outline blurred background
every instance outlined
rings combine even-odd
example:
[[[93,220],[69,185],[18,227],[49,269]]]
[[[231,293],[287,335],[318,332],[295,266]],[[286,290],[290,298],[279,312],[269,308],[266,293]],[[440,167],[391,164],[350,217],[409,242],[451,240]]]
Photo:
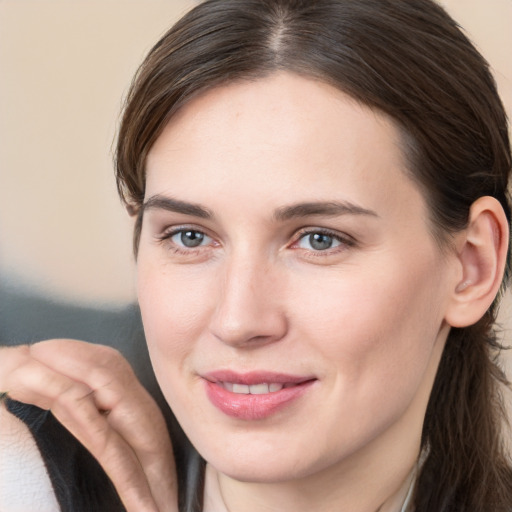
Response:
[[[117,199],[112,168],[111,151],[122,101],[134,72],[145,54],[170,25],[195,2],[182,0],[0,0],[0,337],[16,337],[8,329],[14,313],[19,316],[18,321],[32,323],[34,329],[52,313],[40,305],[39,311],[23,310],[19,297],[32,297],[60,304],[68,314],[78,308],[90,308],[105,312],[125,308],[134,301],[134,265],[131,249],[131,222]],[[504,103],[512,117],[512,0],[442,0],[443,4],[460,23],[492,65]],[[512,342],[512,303],[509,293],[501,312],[505,341]],[[511,354],[505,359],[512,375]]]
[[[131,247],[131,223],[116,197],[111,151],[122,100],[134,73],[146,53],[171,24],[193,4],[189,1],[115,0],[5,0],[0,2],[0,275],[3,287],[11,284],[75,301],[124,303],[134,299],[133,266]]]

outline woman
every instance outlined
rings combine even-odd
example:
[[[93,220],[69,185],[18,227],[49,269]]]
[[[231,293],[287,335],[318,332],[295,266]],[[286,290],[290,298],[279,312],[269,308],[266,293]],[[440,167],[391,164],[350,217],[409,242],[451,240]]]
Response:
[[[153,367],[163,392],[184,431],[206,463],[197,459],[192,448],[177,456],[184,510],[236,510],[467,511],[510,511],[512,500],[511,467],[499,433],[504,417],[498,388],[506,380],[494,361],[498,346],[493,333],[496,303],[508,262],[510,207],[507,191],[511,160],[505,115],[486,63],[445,12],[429,0],[319,0],[210,0],[193,9],[155,45],[140,69],[128,97],[118,137],[117,175],[120,194],[136,221],[134,244],[138,268],[138,295]],[[159,458],[156,446],[169,453],[163,432],[151,446],[151,425],[141,419],[140,407],[151,407],[139,392],[129,399],[125,390],[135,386],[126,366],[114,365],[115,392],[108,396],[111,356],[93,384],[74,354],[54,361],[56,347],[34,347],[23,359],[63,373],[76,398],[90,395],[89,415],[120,432],[141,464],[157,505],[170,503],[157,488],[172,478],[167,456]],[[94,436],[71,425],[116,482],[116,465],[96,445]],[[28,372],[2,385],[14,399],[30,401],[15,389]],[[63,417],[74,407],[61,405],[57,390],[46,404]],[[131,506],[130,485],[116,485],[125,503]],[[147,451],[133,431],[144,422],[140,434],[152,448]],[[124,420],[117,402],[136,414]],[[159,479],[156,469],[164,466],[168,476]],[[88,362],[96,365],[95,351]]]

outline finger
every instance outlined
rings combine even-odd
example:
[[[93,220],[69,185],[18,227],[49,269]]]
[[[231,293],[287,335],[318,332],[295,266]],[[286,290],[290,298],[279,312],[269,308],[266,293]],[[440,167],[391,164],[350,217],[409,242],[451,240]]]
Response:
[[[0,391],[4,393],[8,393],[9,387],[7,379],[15,369],[26,362],[29,357],[29,349],[28,345],[21,345],[13,347],[0,347]]]
[[[97,409],[92,390],[83,383],[75,381],[30,358],[25,351],[22,357],[16,357],[19,365],[7,375],[2,370],[2,380],[8,387],[10,397],[26,403],[30,403],[45,409],[51,409],[56,418],[81,442],[101,464],[113,482],[127,510],[151,512],[157,510],[146,476],[135,453],[122,437],[114,430],[105,417]]]
[[[153,498],[147,478],[135,453],[122,437],[110,426],[106,418],[98,413],[97,409],[90,408],[90,417],[85,414],[77,415],[72,406],[75,402],[74,398],[70,397],[70,405],[66,404],[67,398],[63,397],[53,406],[52,411],[58,420],[69,429],[100,463],[111,479],[123,503],[128,511],[138,511],[151,512],[159,510]]]
[[[31,347],[32,355],[45,364],[84,382],[94,391],[94,398],[97,408],[109,411],[108,422],[123,438],[135,453],[147,477],[152,494],[160,509],[172,511],[177,510],[177,480],[172,447],[166,425],[160,410],[150,395],[137,379],[127,361],[113,348],[71,340],[53,340],[35,345]]]
[[[167,432],[165,422],[158,406],[136,377],[130,365],[118,351],[109,347],[71,340],[54,340],[35,344],[30,348],[32,355],[47,366],[63,374],[87,384],[94,392],[95,401],[99,409],[111,411],[109,421],[114,424],[117,420],[120,431],[126,430],[127,441],[134,446],[138,446],[140,455],[153,455],[160,447],[154,446],[155,428],[160,433]]]
[[[11,347],[1,350],[0,377],[0,386],[8,392],[10,398],[35,405],[44,409],[50,409],[56,396],[67,391],[70,387],[74,387],[85,395],[93,391],[84,383],[77,382],[63,376],[30,357],[29,347]]]

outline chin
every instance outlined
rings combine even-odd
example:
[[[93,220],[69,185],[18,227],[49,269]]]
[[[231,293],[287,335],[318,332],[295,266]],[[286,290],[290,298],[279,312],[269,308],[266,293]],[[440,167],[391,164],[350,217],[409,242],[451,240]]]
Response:
[[[277,465],[260,460],[256,461],[243,461],[226,460],[218,461],[207,461],[218,471],[233,479],[241,482],[264,483],[275,483],[299,479],[307,476],[312,471],[308,471],[304,468],[300,468],[296,467],[292,464],[288,464],[284,461]]]
[[[275,483],[305,478],[336,462],[329,457],[321,456],[321,454],[309,454],[297,447],[284,447],[282,443],[263,444],[257,443],[246,443],[242,445],[227,447],[198,446],[200,455],[217,471],[237,481],[259,483]]]

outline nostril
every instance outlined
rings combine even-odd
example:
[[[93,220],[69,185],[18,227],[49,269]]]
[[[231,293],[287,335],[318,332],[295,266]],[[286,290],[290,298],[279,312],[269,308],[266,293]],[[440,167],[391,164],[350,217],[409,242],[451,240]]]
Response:
[[[275,290],[276,286],[275,280],[271,279],[271,272],[260,262],[248,261],[249,256],[245,254],[245,258],[239,257],[231,260],[224,269],[225,273],[223,284],[220,288],[216,307],[211,319],[210,329],[214,336],[222,342],[234,346],[243,347],[252,347],[259,346],[282,339],[287,331],[287,320],[280,307],[278,293],[269,293],[268,288]]]
[[[247,321],[243,324],[233,325],[212,324],[211,333],[221,342],[232,346],[248,348],[257,347],[280,340],[285,336],[287,329],[285,319],[269,319],[268,317],[266,321]]]

